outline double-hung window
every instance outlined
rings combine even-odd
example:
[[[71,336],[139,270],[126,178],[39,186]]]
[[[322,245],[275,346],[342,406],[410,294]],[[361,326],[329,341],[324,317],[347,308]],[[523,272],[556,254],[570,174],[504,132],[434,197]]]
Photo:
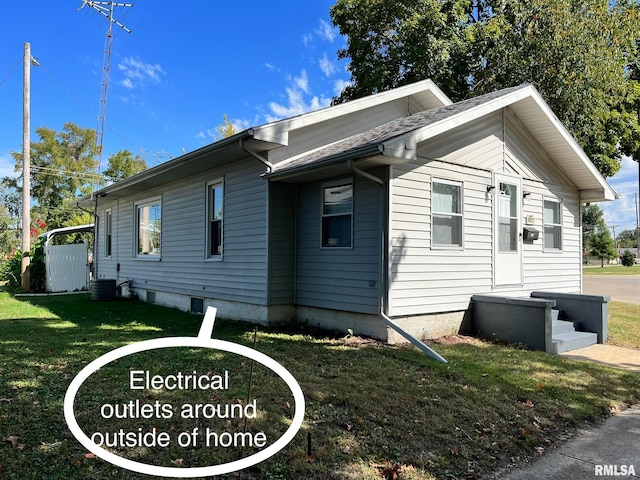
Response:
[[[438,179],[433,179],[432,184],[432,246],[437,247],[463,247],[463,186],[461,182],[457,182]]]
[[[222,257],[223,245],[223,197],[223,183],[221,179],[207,184],[207,258],[217,259]]]
[[[162,207],[160,198],[135,203],[136,225],[136,243],[137,247],[136,254],[137,258],[159,259],[161,254],[161,236],[162,222],[161,213]]]
[[[108,209],[105,213],[105,257],[111,257],[112,253],[112,211]]]
[[[353,182],[349,181],[340,182],[330,185],[323,186],[322,191],[322,238],[321,243],[322,247],[333,248],[350,248],[353,244]]]
[[[562,250],[562,217],[561,213],[562,209],[562,205],[561,201],[554,199],[544,199],[543,206],[543,228],[544,246],[545,250]]]

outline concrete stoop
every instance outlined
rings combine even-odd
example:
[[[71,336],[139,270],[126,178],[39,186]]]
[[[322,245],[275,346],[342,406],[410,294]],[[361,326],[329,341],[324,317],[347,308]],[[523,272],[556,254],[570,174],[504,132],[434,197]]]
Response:
[[[575,331],[574,321],[562,320],[558,319],[559,311],[555,309],[552,312],[552,354],[559,354],[593,345],[597,343],[597,333]]]
[[[552,338],[553,354],[558,354],[586,347],[597,343],[597,334],[589,332],[581,332],[573,331],[575,332],[568,333],[554,334]]]
[[[472,296],[472,312],[470,324],[468,328],[472,335],[513,343],[522,343],[535,350],[541,350],[553,355],[587,347],[597,343],[603,344],[607,340],[608,297],[592,295],[544,291],[534,291],[527,297],[512,297],[488,294],[477,294]]]

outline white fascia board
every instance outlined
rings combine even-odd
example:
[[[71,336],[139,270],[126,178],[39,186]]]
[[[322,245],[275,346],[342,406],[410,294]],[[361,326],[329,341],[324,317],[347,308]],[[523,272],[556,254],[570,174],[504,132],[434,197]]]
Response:
[[[532,93],[531,97],[536,103],[564,140],[597,182],[601,186],[603,191],[600,196],[607,200],[615,200],[619,196],[607,182],[605,178],[578,144],[573,136],[559,120],[537,90],[532,87]]]
[[[619,196],[613,189],[609,188],[607,189],[588,189],[580,191],[580,198],[581,202],[585,203],[617,200]]]
[[[452,100],[432,81],[428,79],[400,87],[325,108],[307,113],[294,117],[276,121],[268,124],[252,128],[253,139],[279,144],[283,146],[288,145],[288,135],[289,131],[309,126],[352,113],[365,110],[371,107],[390,102],[401,98],[408,97],[427,91],[431,92],[443,106],[452,105]]]

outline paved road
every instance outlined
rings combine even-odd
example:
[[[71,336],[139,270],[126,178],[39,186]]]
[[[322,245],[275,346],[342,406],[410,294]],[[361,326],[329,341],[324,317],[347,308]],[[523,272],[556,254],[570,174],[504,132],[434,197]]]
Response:
[[[583,275],[583,294],[609,295],[613,301],[617,301],[640,304],[640,276],[617,276],[603,275],[599,276],[589,275]]]

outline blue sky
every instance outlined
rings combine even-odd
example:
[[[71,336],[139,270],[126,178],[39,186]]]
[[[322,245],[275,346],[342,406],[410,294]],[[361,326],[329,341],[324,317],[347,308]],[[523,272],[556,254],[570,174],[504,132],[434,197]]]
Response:
[[[338,62],[336,52],[343,42],[329,22],[329,8],[334,2],[328,0],[261,2],[168,1],[132,0],[133,8],[117,7],[116,16],[132,33],[114,27],[114,33],[104,135],[104,164],[109,154],[125,149],[142,154],[151,165],[212,142],[225,113],[240,129],[326,106],[348,78],[344,62]],[[10,152],[22,149],[22,63],[6,78],[22,57],[24,42],[30,42],[32,53],[42,66],[31,68],[31,125],[60,129],[68,120],[84,127],[96,128],[107,19],[88,6],[80,10],[81,0],[42,1],[31,0],[26,8],[22,2],[6,2],[2,11],[3,26],[0,32],[0,107],[0,176],[13,171]]]
[[[329,8],[336,0],[246,2],[130,0],[134,7],[116,7],[116,18],[133,31],[129,35],[115,25],[104,135],[103,169],[109,155],[123,148],[142,155],[151,166],[208,144],[216,139],[217,128],[225,114],[240,129],[326,106],[347,82],[346,62],[337,60],[337,51],[345,43],[329,21]],[[37,140],[34,130],[38,125],[60,130],[65,122],[71,121],[83,127],[96,128],[107,19],[88,6],[78,11],[82,0],[4,2],[2,14],[3,24],[0,32],[0,176],[14,175],[10,152],[22,150],[22,59],[24,42],[28,42],[40,65],[31,69],[31,114],[32,140]],[[609,181],[622,197],[619,201],[602,204],[609,225],[616,225],[616,232],[636,226],[634,193],[638,188],[638,168],[635,162],[625,161],[621,172]]]

